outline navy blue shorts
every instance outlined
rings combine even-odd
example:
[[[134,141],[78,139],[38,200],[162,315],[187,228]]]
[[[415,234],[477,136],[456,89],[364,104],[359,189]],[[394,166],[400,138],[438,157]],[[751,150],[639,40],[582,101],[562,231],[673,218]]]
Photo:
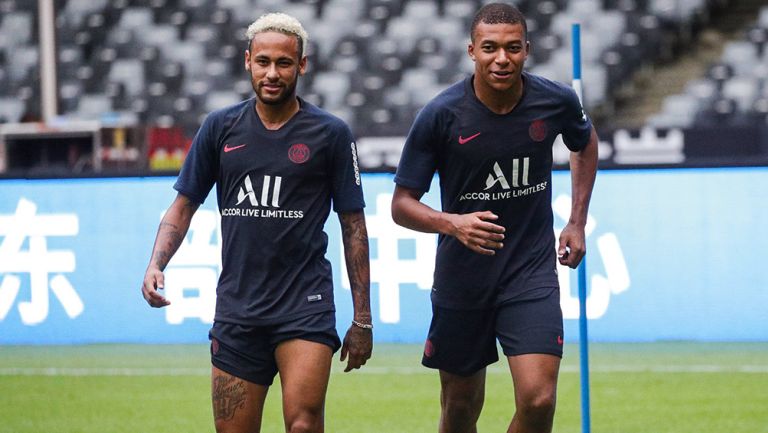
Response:
[[[535,353],[548,354],[562,357],[563,341],[563,322],[559,290],[553,289],[548,295],[542,298],[520,301],[508,301],[493,309],[479,310],[457,310],[438,307],[433,305],[433,316],[430,326],[422,360],[423,366],[442,370],[456,375],[469,376],[499,360],[496,343],[497,338],[505,355],[510,356]]]
[[[211,356],[211,361],[214,366],[232,375],[250,382],[265,386],[271,386],[278,371],[274,353],[277,346],[282,342],[293,339],[301,339],[328,345],[334,353],[340,348],[341,342],[335,328],[335,312],[331,311],[302,317],[286,323],[261,326],[251,326],[220,322],[215,322],[209,333]]]

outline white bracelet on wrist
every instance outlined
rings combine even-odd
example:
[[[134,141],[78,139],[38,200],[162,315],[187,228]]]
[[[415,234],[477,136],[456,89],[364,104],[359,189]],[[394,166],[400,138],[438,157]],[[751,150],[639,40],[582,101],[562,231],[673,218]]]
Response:
[[[356,321],[357,320],[352,320],[352,324],[360,328],[367,329],[373,329],[373,325],[372,324],[368,324]]]

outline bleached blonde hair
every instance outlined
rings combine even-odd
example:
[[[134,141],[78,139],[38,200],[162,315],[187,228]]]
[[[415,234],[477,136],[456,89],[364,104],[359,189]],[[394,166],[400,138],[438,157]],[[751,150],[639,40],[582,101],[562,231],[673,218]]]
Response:
[[[284,13],[268,13],[260,17],[249,26],[246,32],[246,36],[249,42],[249,46],[256,34],[272,31],[280,32],[286,34],[296,36],[299,42],[301,51],[300,57],[307,54],[308,34],[300,22],[295,18]]]

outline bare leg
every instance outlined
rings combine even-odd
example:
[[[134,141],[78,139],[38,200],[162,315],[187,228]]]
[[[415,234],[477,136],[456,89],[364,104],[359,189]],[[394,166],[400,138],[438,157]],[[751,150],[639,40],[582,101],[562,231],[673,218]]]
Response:
[[[476,424],[481,412],[484,400],[486,370],[485,368],[468,377],[451,374],[440,370],[441,388],[441,415],[439,429],[440,433],[477,433]]]
[[[250,382],[231,375],[215,367],[212,367],[212,401],[216,433],[258,433],[260,429],[264,404],[267,393],[268,387]]]
[[[283,397],[283,410],[286,432],[291,433],[322,433],[324,429],[324,403],[329,379],[332,355],[332,350],[329,346],[319,343],[298,339],[282,342],[276,349],[275,354],[281,381]]]
[[[560,362],[560,358],[552,355],[542,354],[528,354],[516,356],[509,356],[508,360],[514,384],[516,410],[507,433],[551,433],[555,411],[557,382]]]

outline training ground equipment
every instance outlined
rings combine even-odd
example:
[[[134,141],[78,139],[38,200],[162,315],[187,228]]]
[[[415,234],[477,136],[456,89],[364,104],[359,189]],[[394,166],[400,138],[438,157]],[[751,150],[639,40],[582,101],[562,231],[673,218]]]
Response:
[[[587,315],[586,307],[587,295],[586,254],[578,267],[579,326],[581,400],[582,428],[582,433],[591,433],[590,410],[590,396],[589,373]],[[580,24],[576,23],[572,25],[572,48],[573,70],[573,80],[572,85],[580,101],[583,101],[582,94],[581,69]]]

